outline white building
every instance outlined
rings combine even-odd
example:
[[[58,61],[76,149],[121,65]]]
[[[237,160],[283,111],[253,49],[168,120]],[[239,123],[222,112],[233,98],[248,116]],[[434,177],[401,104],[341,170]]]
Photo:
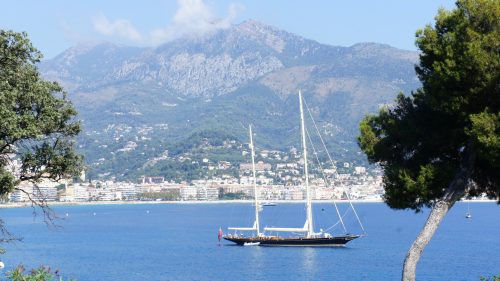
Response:
[[[117,192],[121,192],[121,194],[124,200],[129,200],[134,199],[137,193],[137,190],[134,184],[126,184],[124,183],[117,186],[116,189]]]
[[[181,188],[180,187],[180,192],[181,200],[196,200],[197,196],[197,188],[193,186],[189,186]]]
[[[283,198],[286,200],[303,200],[304,198],[304,190],[297,188],[292,188],[294,189],[290,189],[284,190],[283,194]]]
[[[366,168],[361,166],[357,166],[353,169],[355,170],[354,173],[357,174],[362,174],[366,173]]]
[[[9,194],[9,200],[12,202],[24,202],[29,201],[29,197],[26,193],[19,190],[17,190]]]
[[[57,190],[55,187],[41,186],[36,187],[28,185],[18,187],[22,190],[17,190],[13,192],[9,195],[9,199],[13,202],[26,202],[31,200],[42,201],[57,201]]]
[[[197,190],[196,196],[198,200],[217,200],[219,196],[219,190],[218,188],[206,187],[198,187]]]
[[[87,186],[80,185],[76,185],[73,187],[74,191],[74,199],[75,201],[82,202],[89,201],[90,197],[90,193],[87,187]]]

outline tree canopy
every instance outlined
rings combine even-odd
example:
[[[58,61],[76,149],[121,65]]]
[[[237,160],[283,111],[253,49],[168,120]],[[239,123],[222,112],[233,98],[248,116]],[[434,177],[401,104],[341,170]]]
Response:
[[[74,138],[80,131],[80,124],[75,118],[77,112],[71,103],[67,99],[63,88],[57,83],[44,80],[40,75],[36,65],[42,58],[42,54],[34,48],[28,38],[26,33],[18,33],[11,31],[0,30],[0,195],[12,192],[21,182],[26,181],[36,183],[43,179],[59,180],[80,173],[82,166],[82,157],[75,152],[74,145]]]
[[[399,95],[394,105],[383,109],[376,115],[366,116],[360,124],[360,136],[357,141],[371,163],[379,163],[384,170],[385,200],[391,208],[410,208],[418,211],[425,206],[431,206],[444,195],[447,188],[462,167],[466,167],[468,175],[468,183],[464,192],[470,197],[485,193],[491,198],[500,198],[500,4],[498,0],[458,0],[456,9],[449,11],[440,9],[435,19],[435,26],[428,25],[416,33],[416,44],[421,51],[419,64],[414,68],[423,86],[409,96]]]

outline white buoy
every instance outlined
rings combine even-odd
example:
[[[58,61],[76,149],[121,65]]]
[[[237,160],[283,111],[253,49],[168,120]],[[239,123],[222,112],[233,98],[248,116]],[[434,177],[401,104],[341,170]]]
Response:
[[[149,212],[151,211],[147,210],[146,213],[149,214]]]
[[[66,213],[65,216],[68,217],[69,215],[69,213]]]
[[[4,263],[0,261],[0,269],[3,269],[5,267]]]
[[[93,215],[96,216],[96,213],[94,211]]]

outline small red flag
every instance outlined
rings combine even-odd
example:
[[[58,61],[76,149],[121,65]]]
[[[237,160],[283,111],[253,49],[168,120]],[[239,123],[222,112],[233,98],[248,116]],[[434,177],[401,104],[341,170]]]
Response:
[[[219,242],[220,242],[222,235],[223,237],[223,232],[221,228],[219,228],[218,237]]]

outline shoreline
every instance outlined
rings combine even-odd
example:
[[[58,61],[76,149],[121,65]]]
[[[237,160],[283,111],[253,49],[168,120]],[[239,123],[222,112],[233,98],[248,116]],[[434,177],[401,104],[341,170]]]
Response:
[[[254,200],[224,200],[202,201],[195,200],[187,201],[135,201],[100,201],[78,202],[61,202],[57,201],[53,202],[47,202],[48,206],[81,206],[104,205],[145,205],[168,204],[252,204]],[[28,202],[12,203],[0,204],[0,209],[13,208],[23,208],[32,207],[32,204]],[[367,203],[384,203],[383,199],[361,199],[357,200],[351,200],[352,204]],[[267,200],[276,204],[295,204],[304,203],[304,200]],[[349,203],[349,200],[313,200],[314,203]],[[498,202],[493,199],[480,199],[478,200],[459,200],[463,202],[470,202],[485,203]]]
[[[114,205],[147,205],[170,204],[178,204],[182,205],[195,204],[205,204],[209,205],[222,204],[251,204],[255,201],[250,199],[248,200],[217,200],[205,201],[199,200],[177,201],[140,201],[136,200],[128,201],[98,201],[76,202],[61,202],[57,201],[51,202],[47,202],[47,206],[69,206]],[[0,209],[5,208],[23,208],[33,206],[28,202],[21,202],[17,203],[12,203],[0,204]],[[281,204],[295,204],[304,203],[304,200],[270,200],[267,202],[272,202],[278,205]],[[351,202],[356,203],[360,202],[365,203],[383,203],[382,199],[368,199],[364,200],[351,200]],[[335,201],[337,203],[348,203],[348,200],[313,200],[313,202],[320,203],[331,203]]]

